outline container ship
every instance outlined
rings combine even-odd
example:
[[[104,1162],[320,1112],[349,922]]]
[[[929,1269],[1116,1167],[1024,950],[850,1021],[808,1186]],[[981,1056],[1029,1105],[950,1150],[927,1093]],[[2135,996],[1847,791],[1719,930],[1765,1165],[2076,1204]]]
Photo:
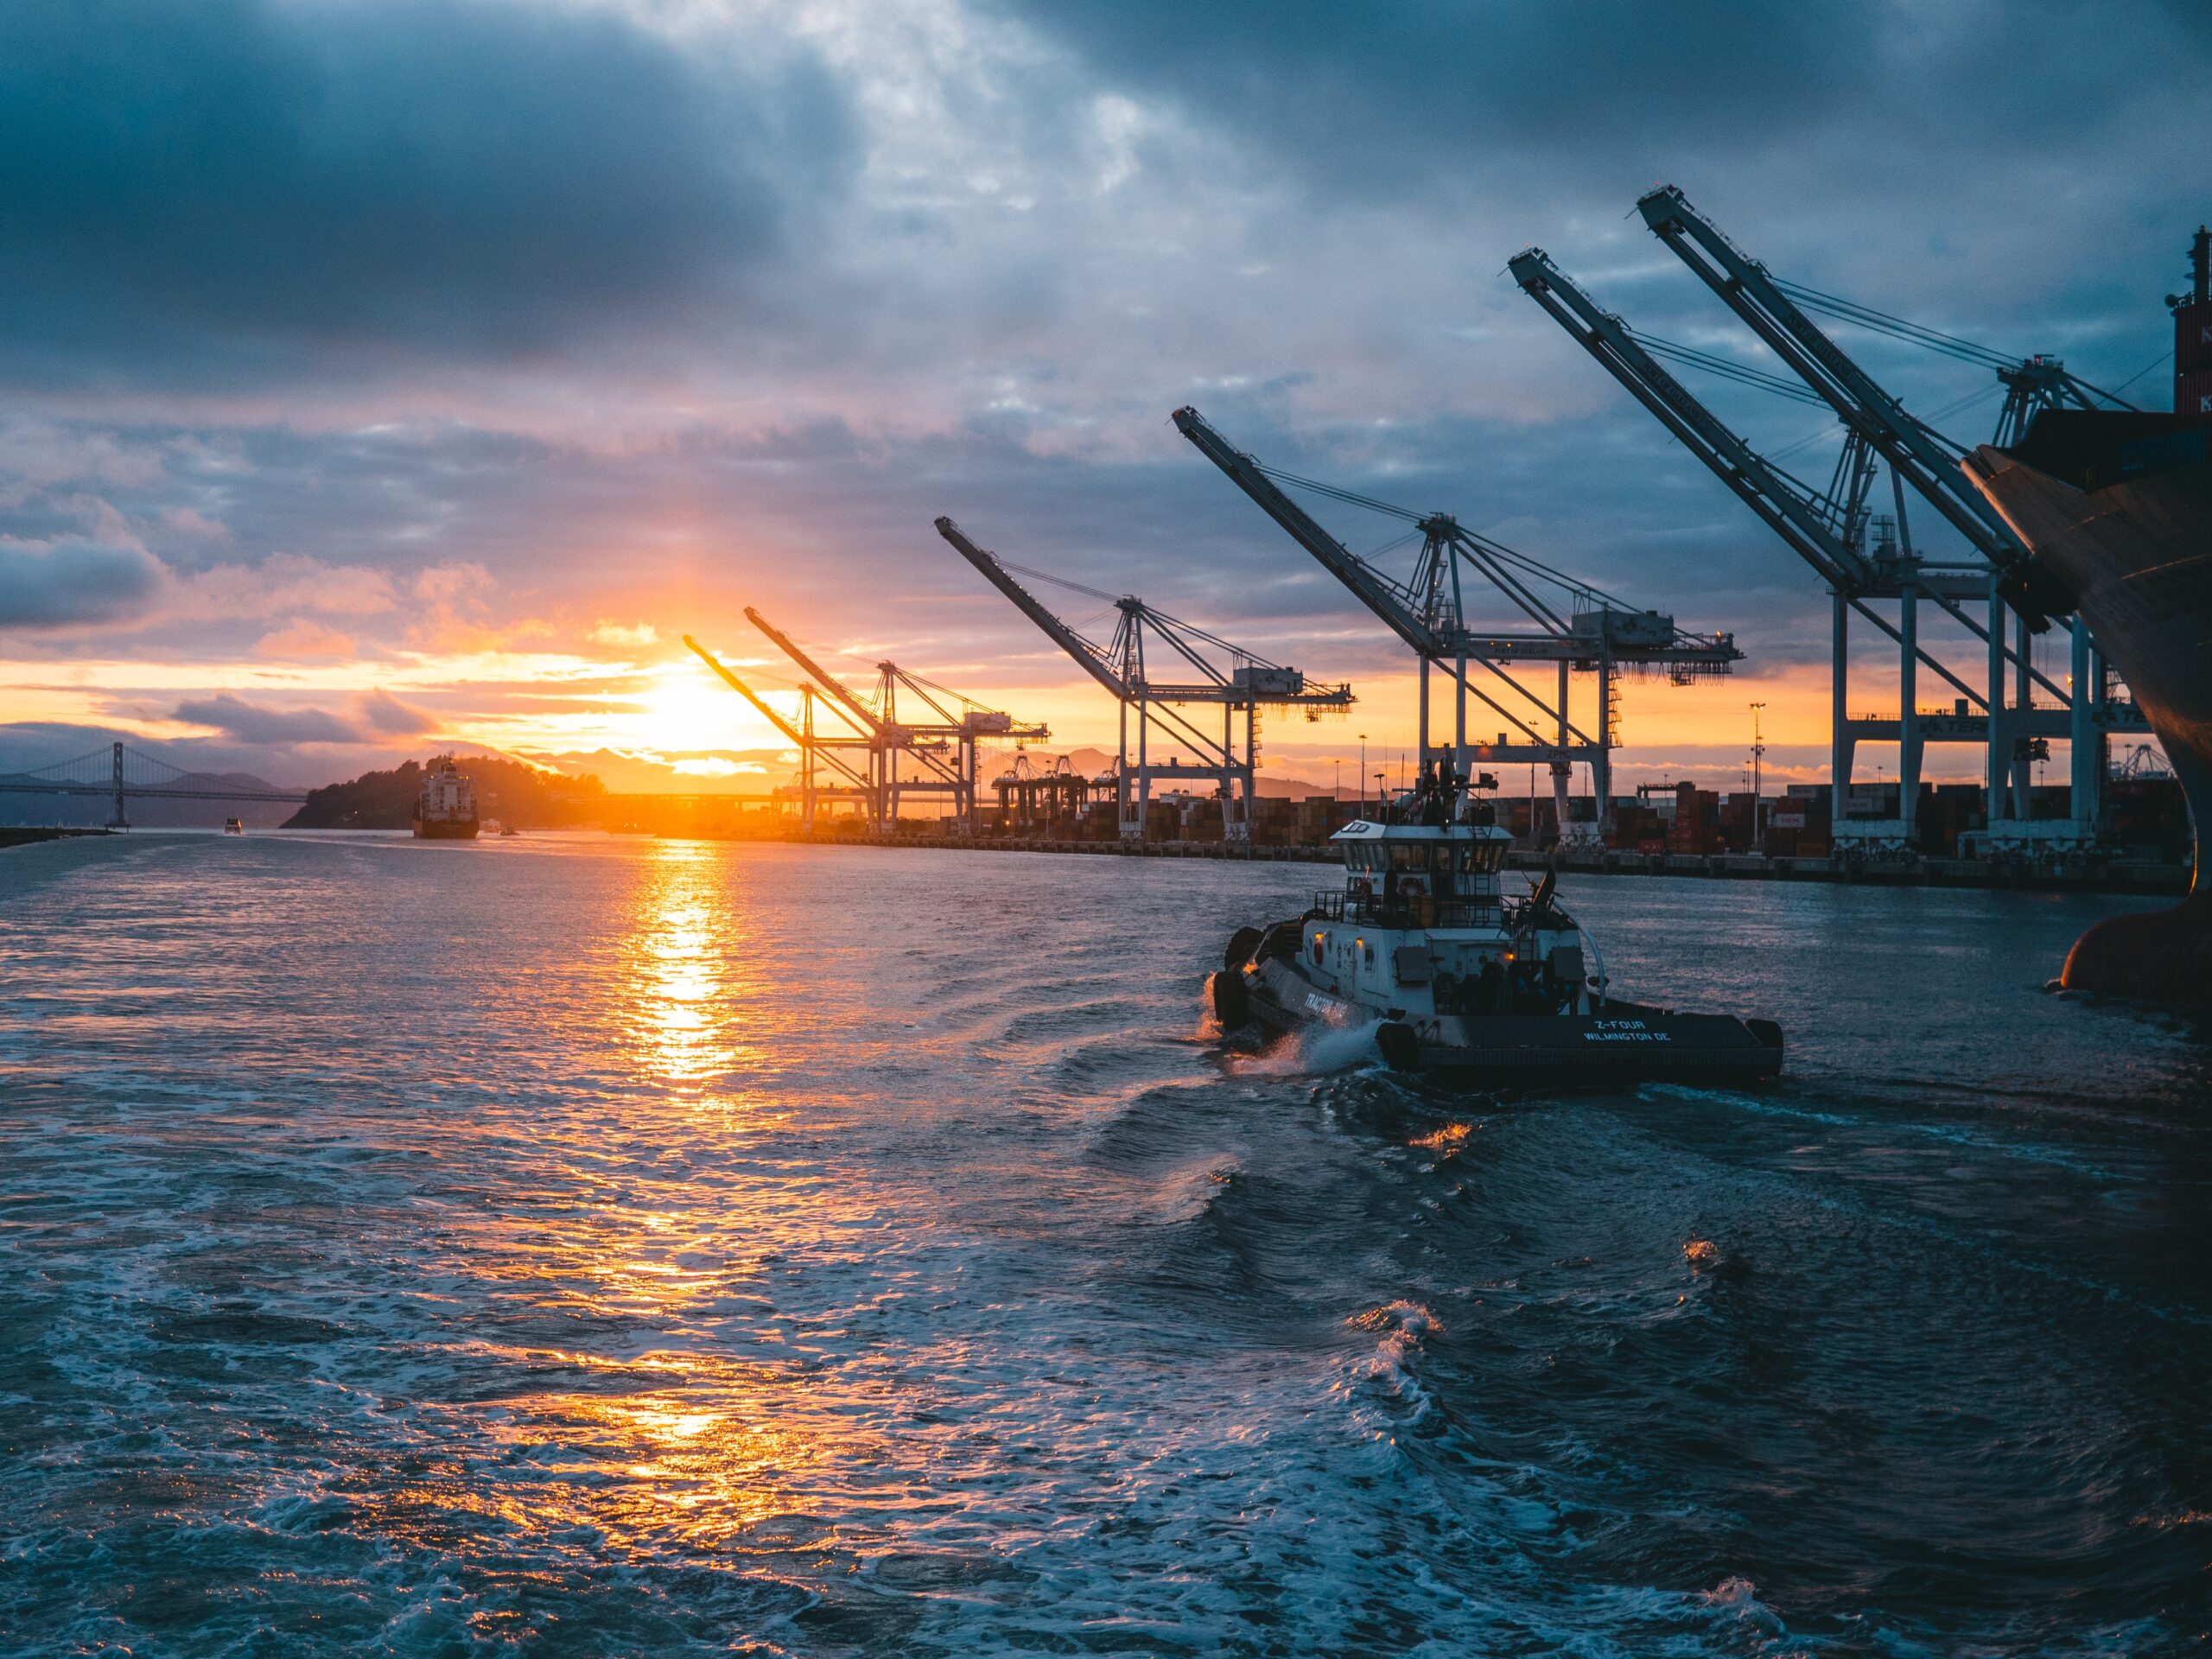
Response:
[[[474,840],[479,836],[480,827],[470,779],[459,769],[452,755],[434,758],[425,768],[413,818],[413,832],[416,838]]]
[[[2204,881],[2204,834],[2212,807],[2212,233],[2200,227],[2191,249],[2192,289],[2168,298],[2177,327],[2173,413],[2048,409],[2011,448],[1984,446],[1965,460],[1966,471],[2047,572],[2065,588],[2105,656],[2127,684],[2164,749],[2190,809],[2196,859],[2190,895],[2172,911],[2111,918],[2089,930],[2073,946],[2060,978],[2063,988],[2212,1006],[2212,892]]]

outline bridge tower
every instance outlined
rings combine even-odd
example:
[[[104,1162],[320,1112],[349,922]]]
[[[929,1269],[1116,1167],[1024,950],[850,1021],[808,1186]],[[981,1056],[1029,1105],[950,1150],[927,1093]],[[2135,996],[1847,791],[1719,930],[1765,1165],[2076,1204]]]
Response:
[[[112,744],[112,810],[111,818],[106,827],[111,830],[126,830],[130,828],[124,808],[124,745],[119,740]]]

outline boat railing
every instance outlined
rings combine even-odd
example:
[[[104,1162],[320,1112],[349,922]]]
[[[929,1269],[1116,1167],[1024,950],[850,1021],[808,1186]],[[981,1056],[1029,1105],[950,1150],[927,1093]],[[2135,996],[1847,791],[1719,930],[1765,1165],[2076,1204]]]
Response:
[[[1389,901],[1337,888],[1317,891],[1308,915],[1314,918],[1389,927],[1432,929],[1496,927],[1501,919],[1501,901],[1496,895],[1439,899],[1428,895]]]

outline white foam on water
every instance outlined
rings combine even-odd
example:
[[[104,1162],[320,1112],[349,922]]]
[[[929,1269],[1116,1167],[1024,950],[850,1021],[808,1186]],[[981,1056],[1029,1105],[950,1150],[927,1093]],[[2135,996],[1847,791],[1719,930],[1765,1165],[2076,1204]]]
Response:
[[[1298,1027],[1274,1040],[1259,1054],[1233,1062],[1233,1069],[1240,1075],[1269,1077],[1329,1075],[1382,1066],[1384,1063],[1376,1040],[1373,1025],[1346,1028],[1315,1025]]]
[[[864,1018],[885,990],[884,947],[943,912],[1004,913],[1009,861],[840,850],[567,843],[544,837],[530,861],[355,857],[324,844],[272,842],[263,877],[212,884],[199,851],[41,883],[14,900],[0,949],[11,1111],[0,1117],[0,1353],[30,1357],[6,1376],[11,1526],[0,1545],[0,1649],[168,1654],[916,1652],[1784,1654],[1805,1649],[1749,1581],[1716,1566],[1688,1591],[1606,1583],[1582,1563],[1581,1537],[1626,1522],[1571,1446],[1497,1452],[1484,1329],[1472,1306],[1508,1280],[1530,1204],[1587,1219],[1580,1128],[1510,1171],[1510,1135],[1452,1175],[1326,1126],[1298,1077],[1381,1065],[1370,1032],[1314,1031],[1229,1071],[1185,1039],[1190,969],[1081,936],[1051,971],[953,929],[898,970],[951,986],[957,1011]],[[1221,935],[1192,893],[1235,915],[1268,872],[1043,860],[1063,912],[1084,891],[1126,939]],[[1602,1340],[1635,1332],[1654,1292],[1541,1262],[1553,1279],[1513,1314]],[[1654,1157],[1637,1189],[1657,1210],[1729,1199]],[[822,938],[830,913],[866,946]],[[469,941],[499,939],[497,973]]]

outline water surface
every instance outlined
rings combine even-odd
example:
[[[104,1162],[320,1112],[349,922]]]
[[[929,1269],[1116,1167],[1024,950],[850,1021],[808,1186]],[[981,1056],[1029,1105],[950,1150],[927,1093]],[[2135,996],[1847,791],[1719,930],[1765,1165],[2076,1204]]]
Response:
[[[2212,1551],[2208,1046],[2186,1021],[2043,991],[2079,927],[2121,900],[1567,877],[1624,994],[1780,1019],[1792,1041],[1785,1080],[1757,1092],[1666,1088],[1486,1101],[1409,1088],[1359,1051],[1225,1058],[1202,1019],[1201,981],[1234,925],[1294,911],[1325,873],[1303,867],[531,837],[472,846],[262,836],[130,837],[0,853],[0,1653],[164,1656],[1095,1653],[2082,1654],[2202,1651]]]

